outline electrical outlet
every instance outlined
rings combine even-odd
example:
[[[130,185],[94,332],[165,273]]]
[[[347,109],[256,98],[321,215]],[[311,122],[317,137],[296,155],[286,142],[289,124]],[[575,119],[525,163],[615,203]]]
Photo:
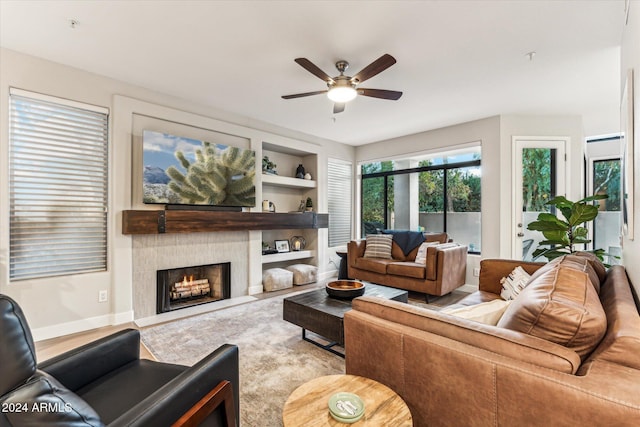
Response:
[[[100,290],[99,293],[98,297],[98,301],[99,303],[103,303],[108,301],[108,294],[107,290]]]
[[[479,277],[480,273],[480,268],[474,268],[473,270],[473,274],[475,277]]]

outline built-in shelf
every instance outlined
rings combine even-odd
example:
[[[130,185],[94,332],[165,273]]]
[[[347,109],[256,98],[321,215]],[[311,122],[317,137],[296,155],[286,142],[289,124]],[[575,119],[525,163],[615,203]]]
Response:
[[[281,176],[273,174],[262,174],[262,183],[269,185],[285,187],[294,188],[316,188],[316,180],[308,180],[291,177]]]
[[[308,258],[312,258],[314,256],[313,251],[307,250],[303,250],[299,251],[294,251],[281,253],[262,255],[262,264],[271,263],[295,260]]]
[[[124,210],[122,220],[123,234],[154,234],[200,232],[259,230],[306,229],[328,228],[328,214],[324,214],[312,212],[298,213],[269,213],[237,212],[173,210]]]

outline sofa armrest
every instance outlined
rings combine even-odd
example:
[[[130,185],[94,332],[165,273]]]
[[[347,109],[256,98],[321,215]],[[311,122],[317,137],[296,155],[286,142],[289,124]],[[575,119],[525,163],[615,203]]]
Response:
[[[363,257],[365,252],[366,246],[366,241],[365,239],[357,241],[350,241],[347,246],[347,257],[348,265],[355,267],[356,265],[356,259]]]
[[[447,283],[446,275],[452,273],[457,277],[466,275],[467,255],[468,250],[466,246],[455,243],[445,243],[434,246],[429,246],[427,249],[425,278],[432,281],[437,280],[439,275]],[[460,286],[457,282],[454,288]],[[454,281],[459,282],[456,278]]]
[[[503,277],[505,277],[510,273],[518,266],[521,266],[527,273],[531,274],[545,264],[541,262],[529,262],[518,260],[494,259],[483,259],[480,264],[479,289],[480,291],[491,292],[500,295],[502,289],[500,281]]]
[[[358,297],[353,302],[353,310],[345,314],[345,333],[349,317],[358,313],[363,313],[404,326],[428,332],[517,360],[571,374],[575,373],[581,364],[581,359],[577,353],[560,345],[532,336],[515,331],[475,322],[432,310],[375,297]]]
[[[74,392],[110,372],[135,360],[139,359],[140,353],[140,334],[138,330],[132,329],[126,329],[69,351],[47,360],[39,364],[37,368],[46,372],[58,380],[66,387]]]
[[[176,421],[223,381],[229,381],[233,386],[233,395],[236,423],[239,417],[239,371],[238,346],[225,344],[163,386],[155,392],[113,421],[109,426],[137,426],[142,427],[149,426],[170,425]],[[223,420],[222,405],[210,415],[212,419]]]

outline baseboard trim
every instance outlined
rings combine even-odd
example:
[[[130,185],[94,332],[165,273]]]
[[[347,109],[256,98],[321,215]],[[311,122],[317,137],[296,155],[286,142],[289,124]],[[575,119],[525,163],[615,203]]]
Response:
[[[214,311],[257,300],[257,298],[248,295],[246,296],[236,297],[222,300],[206,304],[203,304],[191,307],[159,314],[134,320],[135,324],[140,327],[144,327],[195,315]]]
[[[59,337],[75,333],[82,332],[102,327],[126,323],[133,321],[133,311],[109,314],[54,325],[45,327],[32,329],[32,334],[35,342]]]
[[[248,295],[252,295],[259,294],[263,293],[264,290],[262,285],[257,285],[259,286],[250,286],[248,290]]]

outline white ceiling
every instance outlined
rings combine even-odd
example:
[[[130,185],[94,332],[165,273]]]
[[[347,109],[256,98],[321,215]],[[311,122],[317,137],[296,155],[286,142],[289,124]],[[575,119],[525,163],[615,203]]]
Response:
[[[619,56],[625,0],[547,1],[100,1],[20,1],[0,0],[0,44],[4,47],[287,128],[349,144],[358,145],[499,114],[558,114],[583,115],[586,136],[617,132],[619,125]],[[353,74],[386,52],[398,59],[395,65],[366,82],[363,87],[404,91],[398,102],[360,97],[348,104],[344,113],[332,115],[332,103],[323,95],[291,100],[281,100],[281,95],[326,89],[325,83],[292,61],[305,56],[330,75],[338,75],[333,63],[341,58],[350,62]],[[74,30],[69,24],[70,18],[79,21]],[[532,50],[537,53],[531,62],[526,54]]]

